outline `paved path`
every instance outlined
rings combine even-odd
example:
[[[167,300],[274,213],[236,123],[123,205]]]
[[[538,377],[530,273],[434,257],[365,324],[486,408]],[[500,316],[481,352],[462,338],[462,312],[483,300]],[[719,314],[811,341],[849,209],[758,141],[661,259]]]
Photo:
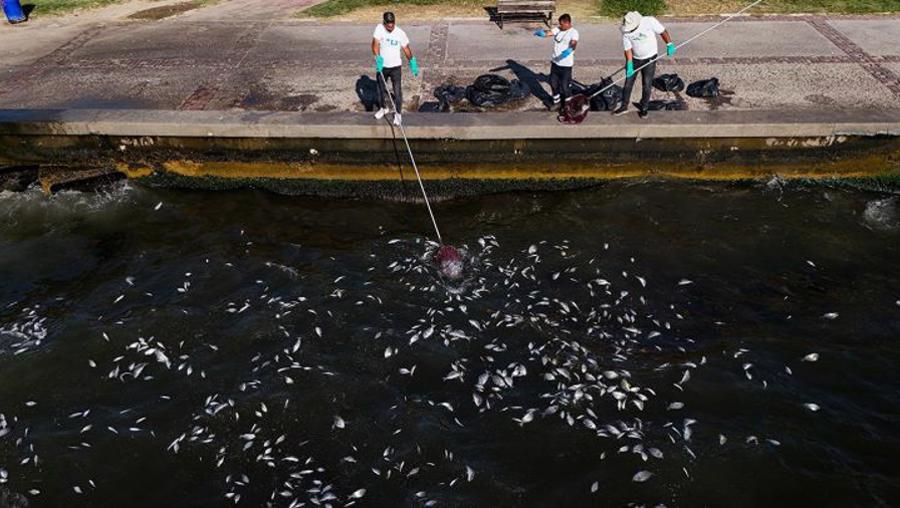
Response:
[[[256,0],[227,2],[160,20],[132,20],[124,16],[152,4],[137,3],[117,16],[91,16],[38,19],[22,26],[0,26],[0,108],[87,108],[195,110],[363,111],[355,87],[371,85],[370,34],[375,24],[325,24],[294,18],[293,14],[313,0]],[[739,19],[680,51],[677,60],[663,63],[659,72],[677,72],[687,81],[715,76],[721,79],[722,88],[733,93],[714,103],[687,98],[690,110],[900,110],[900,17],[831,17],[810,16]],[[530,25],[508,25],[504,31],[483,20],[445,20],[429,24],[402,23],[409,34],[424,71],[421,79],[406,79],[407,107],[416,108],[430,100],[433,87],[451,78],[465,84],[478,75],[500,67],[507,76],[541,80],[548,67],[549,41],[532,38]],[[581,35],[575,78],[592,82],[622,65],[618,29],[612,23],[580,23],[576,20]],[[720,18],[663,21],[678,40],[684,40]],[[531,98],[517,109],[540,109],[540,101]]]

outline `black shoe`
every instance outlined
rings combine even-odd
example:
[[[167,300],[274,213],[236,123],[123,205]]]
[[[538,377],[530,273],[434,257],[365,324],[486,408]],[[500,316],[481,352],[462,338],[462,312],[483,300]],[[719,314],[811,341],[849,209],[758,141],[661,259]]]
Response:
[[[639,110],[638,115],[641,119],[647,118],[648,114],[648,111],[644,110]]]
[[[629,111],[628,106],[626,105],[622,105],[611,113],[615,116],[620,116],[628,113]]]

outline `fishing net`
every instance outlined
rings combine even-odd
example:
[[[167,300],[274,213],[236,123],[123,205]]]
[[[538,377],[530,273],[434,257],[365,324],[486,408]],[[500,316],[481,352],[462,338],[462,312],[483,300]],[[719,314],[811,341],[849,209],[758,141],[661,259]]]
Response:
[[[591,107],[591,100],[589,96],[584,94],[578,94],[573,96],[566,101],[564,101],[557,119],[562,123],[573,124],[580,124],[585,120]]]

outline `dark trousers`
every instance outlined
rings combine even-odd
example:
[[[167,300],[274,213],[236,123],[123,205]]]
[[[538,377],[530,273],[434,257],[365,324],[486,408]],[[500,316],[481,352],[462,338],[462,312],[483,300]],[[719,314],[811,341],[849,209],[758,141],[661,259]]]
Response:
[[[652,92],[652,82],[655,75],[656,61],[648,65],[641,70],[642,82],[642,97],[640,103],[640,109],[646,111]],[[636,73],[631,77],[626,79],[623,94],[623,103],[625,106],[629,105],[632,92],[637,77]],[[654,57],[649,59],[633,59],[634,68],[637,69],[651,61]]]
[[[559,66],[555,63],[551,63],[550,80],[551,89],[554,96],[560,95],[562,100],[571,95],[570,90],[572,75],[572,67]]]
[[[386,108],[391,109],[391,103],[390,98],[385,98],[386,92],[386,82],[389,78],[392,84],[394,100],[398,112],[402,111],[402,86],[401,82],[402,76],[402,65],[397,67],[383,68],[382,72],[384,79],[380,76],[375,76],[378,83],[378,101],[377,105],[381,108]]]

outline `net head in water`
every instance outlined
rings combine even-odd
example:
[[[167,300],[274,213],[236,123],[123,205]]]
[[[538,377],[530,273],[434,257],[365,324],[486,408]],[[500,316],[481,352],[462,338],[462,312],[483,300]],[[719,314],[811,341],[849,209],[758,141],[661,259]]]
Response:
[[[435,254],[433,260],[438,267],[441,275],[450,279],[457,279],[462,276],[463,268],[463,260],[459,250],[452,246],[448,245],[442,245]]]

